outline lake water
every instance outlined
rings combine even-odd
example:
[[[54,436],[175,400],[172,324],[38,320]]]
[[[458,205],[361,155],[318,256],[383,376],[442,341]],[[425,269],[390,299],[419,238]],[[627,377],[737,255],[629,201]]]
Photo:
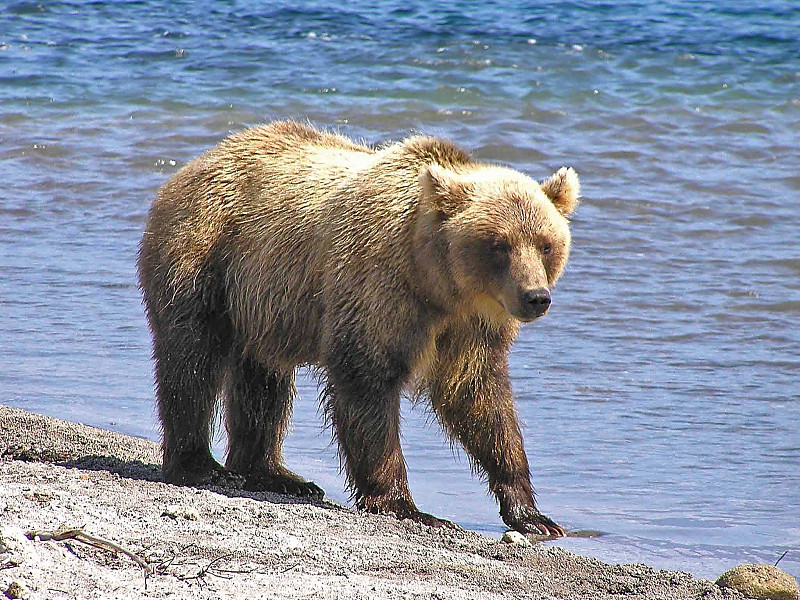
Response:
[[[800,40],[800,7],[793,1],[688,2],[631,0],[613,3],[540,3],[451,2],[441,9],[417,0],[343,3],[333,10],[321,1],[278,6],[252,1],[4,2],[0,8],[0,403],[158,440],[148,332],[135,279],[135,255],[149,201],[171,173],[230,132],[276,118],[301,118],[375,144],[419,131],[451,138],[484,160],[501,162],[543,179],[563,164],[578,169],[585,197],[573,223],[573,252],[548,316],[523,330],[512,356],[513,381],[541,510],[569,528],[603,530],[600,538],[560,540],[554,544],[610,561],[643,562],[712,578],[738,562],[774,562],[788,549],[780,567],[800,577]],[[404,443],[414,495],[421,508],[495,537],[504,530],[492,498],[422,410],[406,408]],[[290,466],[320,484],[334,500],[347,501],[335,453],[317,410],[317,386],[304,375],[286,452]]]

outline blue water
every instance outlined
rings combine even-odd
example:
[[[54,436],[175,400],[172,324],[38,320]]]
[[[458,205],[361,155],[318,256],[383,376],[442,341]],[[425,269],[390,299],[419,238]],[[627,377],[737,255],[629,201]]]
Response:
[[[564,163],[580,171],[585,197],[573,223],[574,250],[548,316],[523,330],[512,357],[513,380],[541,510],[569,528],[602,530],[604,537],[553,542],[577,552],[619,562],[642,562],[711,577],[740,562],[773,562],[789,549],[779,566],[800,577],[800,10],[795,1],[554,3],[548,5],[453,1],[440,9],[416,1],[351,2],[331,10],[325,3],[196,2],[99,0],[94,2],[3,2],[0,14],[0,402],[157,440],[148,333],[135,281],[135,254],[148,205],[157,188],[180,166],[233,131],[275,118],[301,118],[374,143],[420,131],[452,138],[483,160],[502,162],[542,179]],[[503,531],[496,507],[459,453],[455,455],[423,410],[406,408],[404,443],[415,499],[423,509],[496,537]],[[334,449],[317,413],[317,386],[304,375],[286,452],[290,466],[316,481],[336,500],[347,501]]]

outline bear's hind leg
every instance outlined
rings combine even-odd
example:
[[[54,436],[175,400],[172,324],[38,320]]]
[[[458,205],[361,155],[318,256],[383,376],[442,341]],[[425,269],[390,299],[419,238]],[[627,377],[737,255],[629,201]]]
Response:
[[[290,421],[293,399],[295,394],[293,373],[284,373],[268,369],[250,357],[242,356],[235,359],[230,371],[230,379],[227,390],[226,417],[229,445],[226,467],[246,478],[245,488],[254,491],[268,491],[301,497],[322,498],[325,492],[315,484],[304,480],[283,465],[281,448]]]
[[[210,451],[211,428],[217,401],[217,395],[224,370],[224,359],[217,351],[220,342],[213,333],[180,325],[170,324],[162,328],[163,334],[156,336],[154,350],[159,410],[163,431],[163,474],[166,482],[181,485],[216,485],[228,487],[240,487],[242,482],[238,477],[221,466],[213,457]]]

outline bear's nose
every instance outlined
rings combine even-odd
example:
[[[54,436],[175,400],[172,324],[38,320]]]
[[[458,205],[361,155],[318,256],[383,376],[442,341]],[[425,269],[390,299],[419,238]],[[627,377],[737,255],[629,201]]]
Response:
[[[537,317],[543,315],[548,309],[551,303],[551,297],[549,291],[543,287],[524,291],[521,296],[521,303],[525,311],[532,317]]]

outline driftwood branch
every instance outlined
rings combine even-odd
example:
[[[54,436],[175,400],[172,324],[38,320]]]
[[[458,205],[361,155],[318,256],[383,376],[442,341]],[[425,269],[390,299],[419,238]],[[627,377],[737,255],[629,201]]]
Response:
[[[113,553],[121,553],[127,556],[143,569],[146,577],[152,574],[152,569],[148,563],[135,553],[111,541],[88,534],[81,529],[64,529],[59,531],[32,530],[25,533],[26,537],[31,540],[52,541],[74,540]]]

